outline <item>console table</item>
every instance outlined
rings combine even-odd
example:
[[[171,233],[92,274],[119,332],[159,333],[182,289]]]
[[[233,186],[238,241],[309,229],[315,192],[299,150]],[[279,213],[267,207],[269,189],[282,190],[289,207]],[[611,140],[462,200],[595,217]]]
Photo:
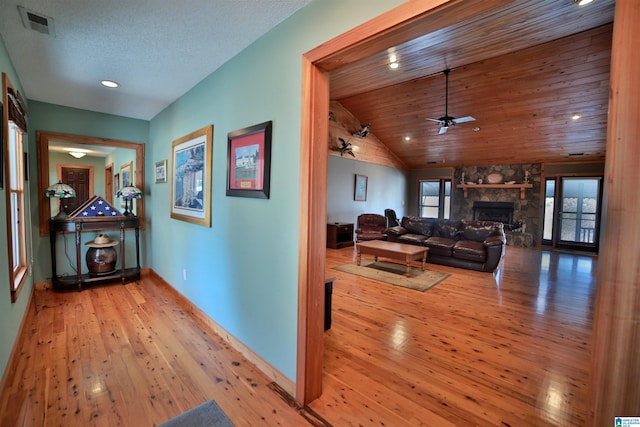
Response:
[[[118,216],[116,217],[100,217],[78,218],[71,217],[62,219],[56,219],[52,218],[49,220],[52,270],[52,284],[54,289],[60,289],[71,286],[77,286],[78,291],[82,289],[83,285],[118,280],[123,284],[129,281],[140,279],[139,230],[139,218],[135,216]],[[95,275],[82,273],[82,258],[81,236],[83,232],[99,232],[119,229],[119,254],[121,267],[110,273]],[[58,276],[56,271],[57,267],[56,238],[59,233],[74,233],[75,239],[76,263],[76,275]],[[125,230],[134,230],[135,234],[136,262],[136,268],[126,268],[125,249]]]

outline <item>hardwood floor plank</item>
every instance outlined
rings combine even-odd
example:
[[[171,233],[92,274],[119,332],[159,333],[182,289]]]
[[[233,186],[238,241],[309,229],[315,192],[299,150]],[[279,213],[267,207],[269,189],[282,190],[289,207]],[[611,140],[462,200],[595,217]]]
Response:
[[[429,264],[427,268],[451,274],[446,280],[424,293],[403,289],[333,270],[331,267],[356,260],[352,249],[327,250],[327,272],[336,276],[333,291],[333,327],[325,335],[325,387],[335,388],[337,382],[349,384],[347,368],[363,392],[362,399],[369,394],[372,406],[379,404],[377,389],[384,383],[388,400],[420,402],[423,410],[398,425],[439,425],[445,420],[454,420],[455,425],[496,425],[529,426],[552,425],[584,425],[586,417],[587,380],[589,367],[596,258],[530,249],[509,247],[499,273],[494,275]],[[320,413],[327,409],[330,398],[325,394],[310,406]],[[342,417],[341,422],[357,426],[357,418]],[[336,410],[340,413],[349,411],[346,404]],[[326,416],[331,423],[338,419]]]
[[[327,250],[327,274],[335,277],[332,299],[332,328],[325,332],[323,395],[305,409],[295,408],[273,388],[268,378],[225,342],[187,314],[150,276],[131,284],[93,287],[81,292],[55,292],[43,286],[35,287],[35,310],[27,315],[25,333],[20,337],[17,364],[0,395],[0,426],[107,426],[156,425],[212,398],[237,426],[300,426],[311,425],[300,413],[318,413],[320,424],[337,426],[581,426],[585,423],[597,257],[510,247],[497,275],[429,264],[427,268],[451,274],[446,280],[424,293],[333,270],[333,266],[355,261],[354,248]]]

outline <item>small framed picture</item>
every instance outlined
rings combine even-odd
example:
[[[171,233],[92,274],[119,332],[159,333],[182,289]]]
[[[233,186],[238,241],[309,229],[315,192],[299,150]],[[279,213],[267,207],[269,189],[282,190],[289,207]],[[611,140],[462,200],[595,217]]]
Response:
[[[167,181],[167,161],[166,159],[161,161],[155,162],[155,167],[154,171],[155,179],[155,183],[166,183]]]
[[[270,199],[270,177],[272,121],[263,123],[228,133],[227,187],[226,195],[231,196]]]
[[[368,177],[364,175],[357,174],[355,175],[354,196],[354,201],[366,201],[367,195],[367,185]]]

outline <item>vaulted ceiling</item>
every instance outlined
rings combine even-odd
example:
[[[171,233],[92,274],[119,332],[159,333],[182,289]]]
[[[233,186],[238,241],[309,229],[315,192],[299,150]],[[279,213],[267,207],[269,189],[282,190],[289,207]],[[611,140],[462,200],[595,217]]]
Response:
[[[424,34],[403,40],[347,65],[337,64],[330,70],[331,100],[339,102],[363,124],[370,124],[371,132],[410,169],[420,169],[432,164],[447,165],[473,165],[602,160],[605,156],[611,44],[614,0],[595,0],[590,5],[579,6],[572,0],[472,1],[460,2],[459,7],[433,16],[424,27]],[[473,116],[476,120],[451,126],[445,134],[439,135],[440,124],[425,119],[445,116],[445,69],[449,69],[448,114],[454,117]],[[392,55],[397,59],[398,69],[389,68]],[[581,113],[578,120],[571,119],[574,113]]]

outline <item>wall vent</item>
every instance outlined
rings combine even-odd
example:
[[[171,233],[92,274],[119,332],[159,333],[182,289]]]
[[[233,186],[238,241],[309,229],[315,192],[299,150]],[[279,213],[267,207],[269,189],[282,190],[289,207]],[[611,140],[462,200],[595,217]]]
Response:
[[[21,6],[18,6],[19,11],[22,19],[22,22],[25,28],[33,30],[43,34],[48,35],[55,37],[55,34],[53,18],[42,15],[35,12],[27,9]]]

